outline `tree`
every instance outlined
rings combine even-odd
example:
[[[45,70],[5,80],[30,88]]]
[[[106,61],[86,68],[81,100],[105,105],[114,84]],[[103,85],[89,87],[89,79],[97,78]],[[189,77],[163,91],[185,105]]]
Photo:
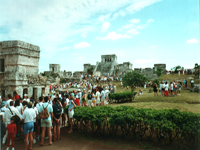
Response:
[[[154,72],[158,75],[158,77],[161,76],[163,70],[160,66],[159,68],[158,66],[157,71]]]
[[[94,68],[93,67],[89,67],[87,70],[87,73],[92,75],[93,73]]]
[[[152,82],[152,85],[151,86],[153,87],[155,83],[156,83],[159,88],[160,86],[160,81],[158,79],[154,79]]]
[[[178,73],[178,70],[183,69],[185,68],[183,66],[182,68],[180,65],[176,66],[170,69],[176,73]]]
[[[133,72],[127,72],[122,79],[123,85],[124,86],[130,86],[131,88],[131,96],[133,99],[133,92],[136,88],[136,86],[140,86],[144,83],[148,81],[148,78],[146,77],[142,74],[136,71],[131,71]]]

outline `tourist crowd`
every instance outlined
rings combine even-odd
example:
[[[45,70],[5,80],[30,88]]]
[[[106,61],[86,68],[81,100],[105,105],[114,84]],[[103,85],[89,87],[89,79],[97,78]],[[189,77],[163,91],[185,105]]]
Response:
[[[72,120],[74,112],[74,108],[77,106],[89,107],[93,106],[100,106],[108,104],[109,94],[111,93],[115,93],[116,89],[116,85],[105,82],[104,86],[99,84],[99,85],[94,83],[99,83],[96,78],[95,82],[88,80],[77,82],[70,82],[65,84],[52,86],[51,91],[47,96],[42,96],[37,100],[29,99],[27,94],[25,94],[23,100],[16,92],[12,98],[10,94],[7,95],[7,101],[4,97],[0,107],[1,109],[0,115],[1,117],[2,130],[1,134],[2,138],[2,144],[7,146],[7,150],[9,150],[9,146],[12,145],[12,150],[14,150],[15,145],[14,139],[15,137],[22,138],[24,134],[25,150],[27,150],[29,144],[29,149],[32,149],[32,145],[39,141],[40,141],[40,146],[44,146],[44,139],[49,139],[49,145],[51,145],[53,141],[60,140],[60,128],[66,126],[68,120],[70,127],[68,133],[73,132],[72,124]],[[55,90],[59,88],[63,88],[66,86],[76,86],[82,89],[74,90],[62,92],[60,94],[56,94]],[[64,109],[67,105],[69,110]],[[2,131],[6,131],[5,133]]]

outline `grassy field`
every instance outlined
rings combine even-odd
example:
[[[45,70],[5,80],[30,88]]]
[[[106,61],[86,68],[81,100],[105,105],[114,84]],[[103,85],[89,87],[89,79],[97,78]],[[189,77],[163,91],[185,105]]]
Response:
[[[181,95],[179,95],[175,97],[161,97],[160,93],[157,94],[160,96],[154,96],[154,93],[149,93],[149,89],[151,88],[148,88],[144,90],[144,88],[140,88],[143,90],[143,95],[137,96],[134,98],[133,103],[118,103],[110,104],[108,105],[113,107],[125,105],[126,106],[132,106],[138,108],[142,108],[161,109],[171,109],[176,108],[180,110],[181,111],[186,111],[196,113],[200,113],[200,94],[198,93],[191,93],[186,90],[188,89],[182,88]],[[181,80],[186,79],[189,83],[189,80],[188,78],[192,77],[194,78],[195,77],[191,75],[179,76],[176,74],[172,75],[164,75],[158,79],[161,80],[166,80],[170,81],[177,80]],[[130,87],[128,90],[126,88],[122,88],[120,82],[115,82],[115,83],[117,87],[117,91],[115,92],[119,93],[127,91],[130,91]],[[199,81],[199,79],[195,79],[196,85]],[[139,88],[137,88],[136,91],[137,93],[139,90]],[[190,86],[189,84],[187,85]]]

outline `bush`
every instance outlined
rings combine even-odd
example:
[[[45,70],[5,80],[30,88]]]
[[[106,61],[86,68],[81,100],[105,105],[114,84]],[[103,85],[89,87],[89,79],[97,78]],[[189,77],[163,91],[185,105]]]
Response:
[[[114,100],[116,101],[114,102],[125,102],[132,101],[131,95],[132,97],[131,92],[124,92],[122,93],[114,93],[110,94],[110,95],[109,99]],[[137,93],[138,92],[133,92],[133,96],[135,96]]]
[[[176,109],[166,109],[161,110],[149,109],[138,109],[133,107],[127,106],[122,106],[114,108],[109,106],[95,107],[90,108],[88,107],[81,107],[77,106],[75,109],[74,119],[74,123],[78,128],[79,131],[82,131],[88,134],[88,132],[91,133],[103,136],[111,135],[112,136],[118,135],[134,137],[138,139],[152,139],[158,142],[163,142],[171,144],[172,142],[188,144],[197,144],[199,141],[200,129],[200,115],[189,112],[182,112]],[[68,112],[66,106],[65,110],[66,114]]]

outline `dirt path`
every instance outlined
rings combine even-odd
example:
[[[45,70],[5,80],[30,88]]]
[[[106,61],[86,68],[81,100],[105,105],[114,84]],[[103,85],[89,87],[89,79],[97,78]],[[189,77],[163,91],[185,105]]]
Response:
[[[37,140],[37,143],[33,145],[33,150],[35,149],[40,150],[139,150],[138,148],[131,146],[126,145],[120,146],[119,145],[119,144],[111,142],[99,141],[84,139],[84,137],[80,137],[78,133],[74,132],[75,133],[68,134],[68,130],[66,127],[61,129],[61,140],[59,141],[55,141],[50,147],[48,144],[48,140],[45,140],[44,145],[45,146],[39,146],[39,142]],[[15,143],[15,150],[23,150],[24,148],[24,140],[16,140]],[[6,146],[5,146],[1,149],[4,150],[6,149]],[[10,148],[11,150],[11,147]]]

